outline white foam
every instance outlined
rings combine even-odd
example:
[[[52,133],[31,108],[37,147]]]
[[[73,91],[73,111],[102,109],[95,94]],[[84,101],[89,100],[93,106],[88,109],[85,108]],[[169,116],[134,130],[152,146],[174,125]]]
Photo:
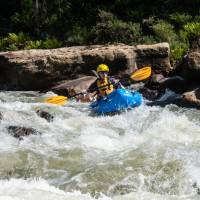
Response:
[[[91,200],[95,199],[93,198],[88,194],[82,194],[82,193],[78,191],[70,192],[65,192],[53,186],[49,185],[46,181],[41,179],[37,180],[28,180],[16,179],[12,179],[9,181],[5,181],[1,180],[0,183],[0,200]],[[107,197],[101,197],[103,198],[99,198],[99,200],[111,200],[111,198]]]
[[[187,113],[193,116],[189,110],[185,113],[178,107],[175,112],[168,107],[163,108],[157,107],[149,107],[144,105],[129,112],[123,113],[119,115],[103,117],[91,117],[88,108],[88,104],[74,103],[68,103],[65,107],[51,105],[17,102],[0,102],[0,109],[3,113],[3,118],[0,124],[0,151],[1,155],[11,155],[9,156],[2,156],[2,165],[4,169],[12,170],[16,164],[19,170],[26,170],[30,165],[36,168],[36,172],[43,177],[48,180],[48,182],[43,179],[35,180],[11,179],[10,181],[0,180],[0,199],[32,200],[70,199],[94,199],[88,194],[83,194],[78,191],[70,192],[66,192],[48,184],[54,183],[58,186],[62,185],[64,188],[66,183],[73,183],[69,187],[70,189],[79,188],[90,192],[91,185],[97,190],[108,193],[108,196],[103,196],[99,198],[104,200],[117,199],[182,199],[187,198],[186,194],[193,195],[194,188],[192,188],[193,181],[200,185],[200,175],[198,172],[200,164],[197,158],[199,157],[200,138],[199,123],[189,117]],[[158,187],[155,194],[149,192],[147,187],[145,187],[145,181],[150,184],[154,184],[152,180],[157,172],[150,171],[157,167],[157,162],[162,166],[175,160],[181,163],[180,169],[182,176],[177,184],[181,185],[177,191],[177,196],[170,196],[167,192],[161,195]],[[105,192],[102,182],[95,182],[94,186],[92,184],[92,178],[87,176],[91,169],[94,175],[100,176],[102,172],[96,171],[100,165],[105,166],[116,165],[116,163],[122,167],[122,178],[114,180],[113,182],[105,181],[106,186]],[[136,169],[141,173],[140,180],[144,184],[137,187],[138,191],[127,194],[122,196],[111,193],[109,189],[115,186],[121,181],[126,185],[126,180],[135,181],[127,178],[132,176]],[[30,136],[21,141],[8,135],[6,127],[10,125],[17,125],[34,128],[42,133],[41,135]],[[50,123],[36,115],[35,111],[35,107],[46,109],[55,116],[54,121]],[[160,183],[162,188],[168,187],[172,184],[170,179]],[[143,156],[141,162],[136,154]],[[134,158],[139,164],[135,167]],[[149,177],[144,176],[145,173],[150,173]],[[166,171],[160,170],[160,175]],[[16,169],[16,176],[19,175]],[[172,176],[176,176],[175,172]],[[3,163],[8,158],[7,162]]]

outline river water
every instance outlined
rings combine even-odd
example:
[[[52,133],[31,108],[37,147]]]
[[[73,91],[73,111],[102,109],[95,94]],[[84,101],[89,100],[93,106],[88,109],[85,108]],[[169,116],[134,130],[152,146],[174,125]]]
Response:
[[[68,102],[65,106],[50,105],[42,103],[44,97],[54,95],[50,93],[42,94],[32,92],[0,92],[0,108],[3,118],[0,122],[0,200],[90,200],[94,199],[107,200],[145,200],[156,199],[161,200],[176,199],[200,199],[200,111],[193,109],[186,109],[171,105],[163,107],[143,105],[120,115],[99,117],[91,114],[87,103]],[[31,127],[42,133],[41,135],[34,135],[26,137],[21,141],[8,134],[7,127],[11,125],[18,126]],[[37,108],[46,111],[56,117],[50,123],[36,114]]]

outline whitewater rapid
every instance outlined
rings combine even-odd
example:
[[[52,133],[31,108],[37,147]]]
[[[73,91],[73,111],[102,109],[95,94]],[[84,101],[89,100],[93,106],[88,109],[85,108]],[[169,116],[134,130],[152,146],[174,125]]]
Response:
[[[3,117],[0,123],[0,200],[46,200],[66,200],[88,200],[93,199],[108,200],[175,199],[200,199],[200,159],[198,159],[200,155],[200,110],[180,108],[174,105],[170,105],[163,107],[143,105],[130,111],[114,116],[94,116],[90,111],[87,103],[68,102],[65,106],[50,105],[43,103],[43,99],[48,96],[55,95],[52,93],[42,94],[30,91],[31,92],[0,92],[0,111]],[[7,126],[25,126],[35,129],[42,134],[28,136],[20,140],[8,134]],[[35,114],[38,109],[44,110],[54,116],[54,120],[49,122]]]

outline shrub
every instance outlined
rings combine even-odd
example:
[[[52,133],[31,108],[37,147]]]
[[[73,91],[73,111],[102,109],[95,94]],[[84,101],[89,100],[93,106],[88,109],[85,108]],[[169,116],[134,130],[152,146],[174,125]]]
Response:
[[[56,48],[61,47],[62,43],[55,38],[48,38],[44,41],[42,41],[41,46],[41,48],[48,49]]]
[[[190,44],[190,48],[193,49],[200,48],[200,23],[198,22],[190,22],[192,23],[188,23],[184,26],[184,30],[183,33],[186,39],[188,40]]]
[[[0,38],[0,51],[4,51],[5,49],[6,44],[4,38]]]
[[[189,48],[188,44],[186,43],[180,43],[178,42],[174,44],[171,47],[171,51],[170,60],[172,65],[174,65],[177,61],[181,60],[184,55],[185,55]]]
[[[23,49],[36,49],[40,48],[44,49],[48,49],[61,47],[62,43],[55,38],[47,38],[44,40],[31,40],[28,36],[21,32],[17,34],[15,33],[9,33],[7,37],[3,38],[0,39],[0,51],[3,51],[8,50],[13,51]]]
[[[25,46],[27,40],[29,40],[29,37],[23,33],[21,32],[17,33],[19,34],[13,33],[9,33],[8,36],[3,39],[4,46],[5,50],[16,50],[23,49]]]
[[[128,44],[132,44],[137,42],[141,34],[141,28],[139,23],[125,22],[116,18],[115,16],[110,13],[106,13],[105,11],[100,11],[100,16],[101,20],[92,28],[91,33],[89,38],[91,42],[98,43],[107,43],[111,42],[112,43],[116,42],[118,43],[120,42]]]
[[[66,39],[65,40],[66,45],[72,46],[73,45],[83,45],[87,43],[88,38],[88,34],[89,34],[87,29],[85,28],[87,27],[81,27],[77,25],[78,26],[74,26],[72,30],[68,32],[65,36]]]
[[[152,27],[152,29],[159,42],[167,42],[171,43],[178,38],[177,37],[177,36],[174,30],[174,27],[169,23],[163,20],[157,20],[156,25],[155,23]]]
[[[40,40],[32,41],[30,40],[26,42],[26,46],[23,48],[28,50],[31,49],[37,49],[42,47],[42,41]]]
[[[186,23],[188,24],[184,25],[184,29],[185,33],[188,38],[195,38],[200,36],[200,23],[198,22],[192,22],[190,23]]]
[[[147,44],[153,44],[157,43],[157,42],[154,36],[150,35],[146,36],[148,35],[143,35],[145,36],[141,36],[139,39],[138,43],[145,44],[149,45]]]
[[[192,20],[192,16],[188,14],[184,13],[176,13],[178,12],[171,14],[170,13],[169,18],[173,24],[174,24],[176,28],[179,28],[186,24]]]

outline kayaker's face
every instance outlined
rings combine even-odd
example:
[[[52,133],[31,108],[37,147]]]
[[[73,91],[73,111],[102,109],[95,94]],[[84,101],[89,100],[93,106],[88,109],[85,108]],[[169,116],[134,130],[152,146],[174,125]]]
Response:
[[[108,77],[108,72],[102,72],[104,71],[98,73],[101,80],[102,79],[106,79],[104,78]]]

